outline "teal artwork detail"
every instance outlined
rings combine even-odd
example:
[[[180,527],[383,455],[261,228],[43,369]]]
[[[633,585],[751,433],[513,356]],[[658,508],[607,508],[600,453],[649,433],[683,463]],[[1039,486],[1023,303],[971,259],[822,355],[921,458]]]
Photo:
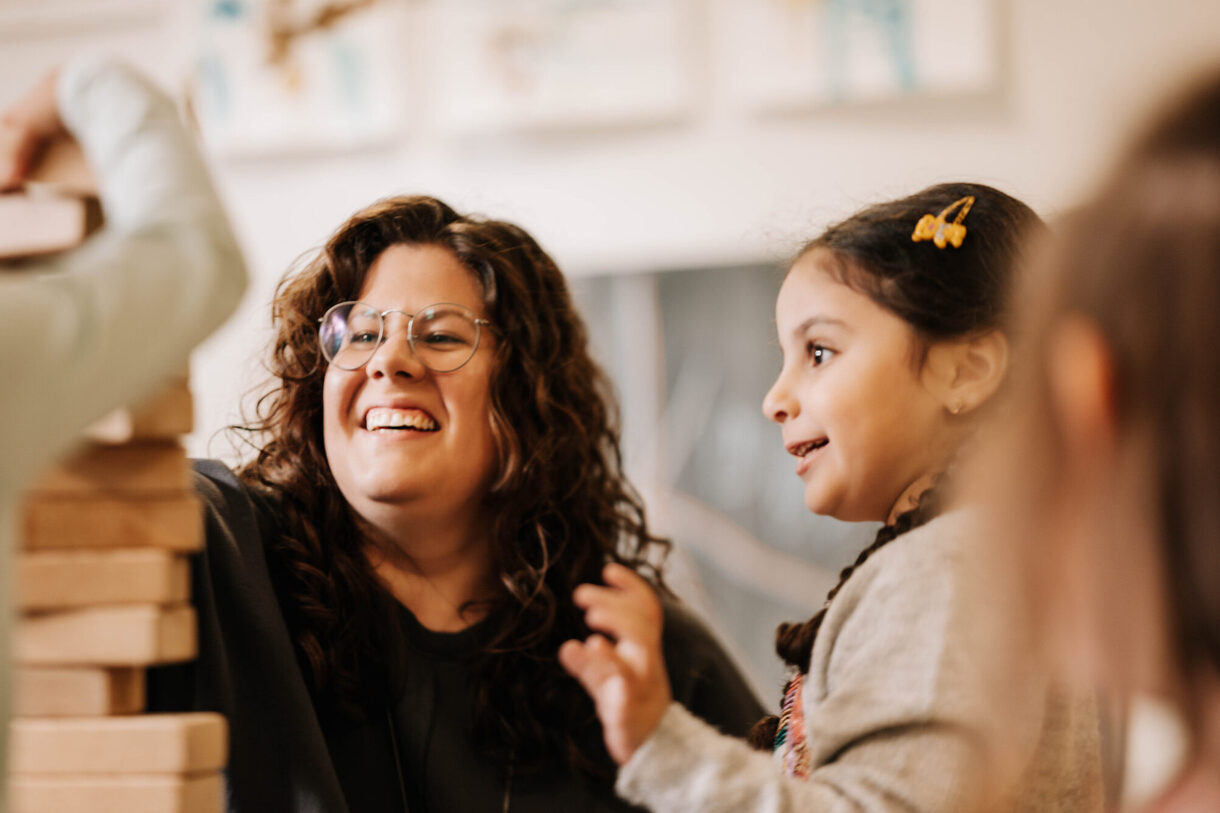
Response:
[[[211,14],[213,18],[221,20],[227,19],[234,20],[242,18],[246,13],[246,9],[243,3],[238,0],[218,0],[211,6]]]
[[[891,64],[896,85],[903,91],[914,91],[918,80],[914,56],[911,0],[825,0],[824,52],[826,56],[824,67],[828,76],[831,96],[839,101],[848,96],[848,66],[851,60],[852,28],[862,25],[871,26],[880,37]]]

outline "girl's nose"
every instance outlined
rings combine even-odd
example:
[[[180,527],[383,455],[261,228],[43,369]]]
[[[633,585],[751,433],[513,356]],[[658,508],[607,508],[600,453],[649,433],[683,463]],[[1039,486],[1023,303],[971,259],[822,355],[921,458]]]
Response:
[[[786,380],[785,372],[781,371],[775,382],[764,398],[762,405],[763,413],[768,419],[781,424],[787,420],[796,417],[799,413],[799,404],[793,396]]]

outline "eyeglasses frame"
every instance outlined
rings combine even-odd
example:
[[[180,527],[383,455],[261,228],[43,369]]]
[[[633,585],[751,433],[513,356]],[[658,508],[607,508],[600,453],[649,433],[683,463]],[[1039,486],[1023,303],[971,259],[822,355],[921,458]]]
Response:
[[[403,310],[395,308],[379,311],[373,306],[358,300],[346,300],[333,305],[317,320],[319,345],[324,358],[339,369],[347,371],[358,371],[367,365],[381,348],[387,338],[386,329],[386,318],[389,314],[398,313],[408,318],[407,331],[407,342],[413,356],[429,371],[442,374],[455,372],[470,362],[481,345],[481,335],[483,326],[494,333],[494,325],[489,320],[476,316],[471,309],[458,303],[448,302],[439,302],[426,306],[415,314],[409,314]],[[446,370],[435,370],[425,362],[415,349],[414,319],[417,314],[445,306],[456,308],[469,314],[476,330],[474,344],[468,358],[456,367]],[[334,310],[345,305],[362,305],[377,313],[379,320],[379,333],[375,348],[366,360],[356,367],[349,368],[339,365],[333,360],[328,358],[321,334],[321,326]]]

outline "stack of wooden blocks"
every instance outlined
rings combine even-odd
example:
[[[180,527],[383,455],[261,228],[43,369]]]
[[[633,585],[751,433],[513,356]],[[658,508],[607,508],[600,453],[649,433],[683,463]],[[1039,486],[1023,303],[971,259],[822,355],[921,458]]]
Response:
[[[11,813],[77,812],[216,813],[223,806],[222,770],[227,760],[227,727],[223,716],[207,713],[145,714],[145,667],[193,659],[196,653],[196,620],[189,602],[189,553],[202,547],[202,512],[191,487],[189,462],[177,436],[190,430],[192,399],[184,376],[140,408],[121,410],[93,427],[83,448],[35,482],[24,503],[23,549],[18,553],[17,602],[20,614],[14,639],[14,719],[11,727],[9,797]]]

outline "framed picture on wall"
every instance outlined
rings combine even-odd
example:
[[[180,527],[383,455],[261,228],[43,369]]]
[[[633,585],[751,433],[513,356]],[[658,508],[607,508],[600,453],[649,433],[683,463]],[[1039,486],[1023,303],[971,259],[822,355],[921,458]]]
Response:
[[[404,4],[395,0],[198,0],[198,46],[193,64],[191,94],[193,107],[208,146],[222,155],[257,156],[349,150],[384,144],[401,135],[403,117],[401,39],[404,28]]]
[[[997,0],[716,0],[717,40],[730,70],[725,72],[731,95],[744,107],[757,111],[785,111],[845,103],[884,101],[914,95],[982,95],[996,88],[999,75]]]
[[[422,6],[426,19],[431,100],[438,122],[446,132],[467,134],[485,131],[591,129],[661,123],[681,119],[689,113],[694,101],[695,16],[700,5],[692,0],[432,0]]]

